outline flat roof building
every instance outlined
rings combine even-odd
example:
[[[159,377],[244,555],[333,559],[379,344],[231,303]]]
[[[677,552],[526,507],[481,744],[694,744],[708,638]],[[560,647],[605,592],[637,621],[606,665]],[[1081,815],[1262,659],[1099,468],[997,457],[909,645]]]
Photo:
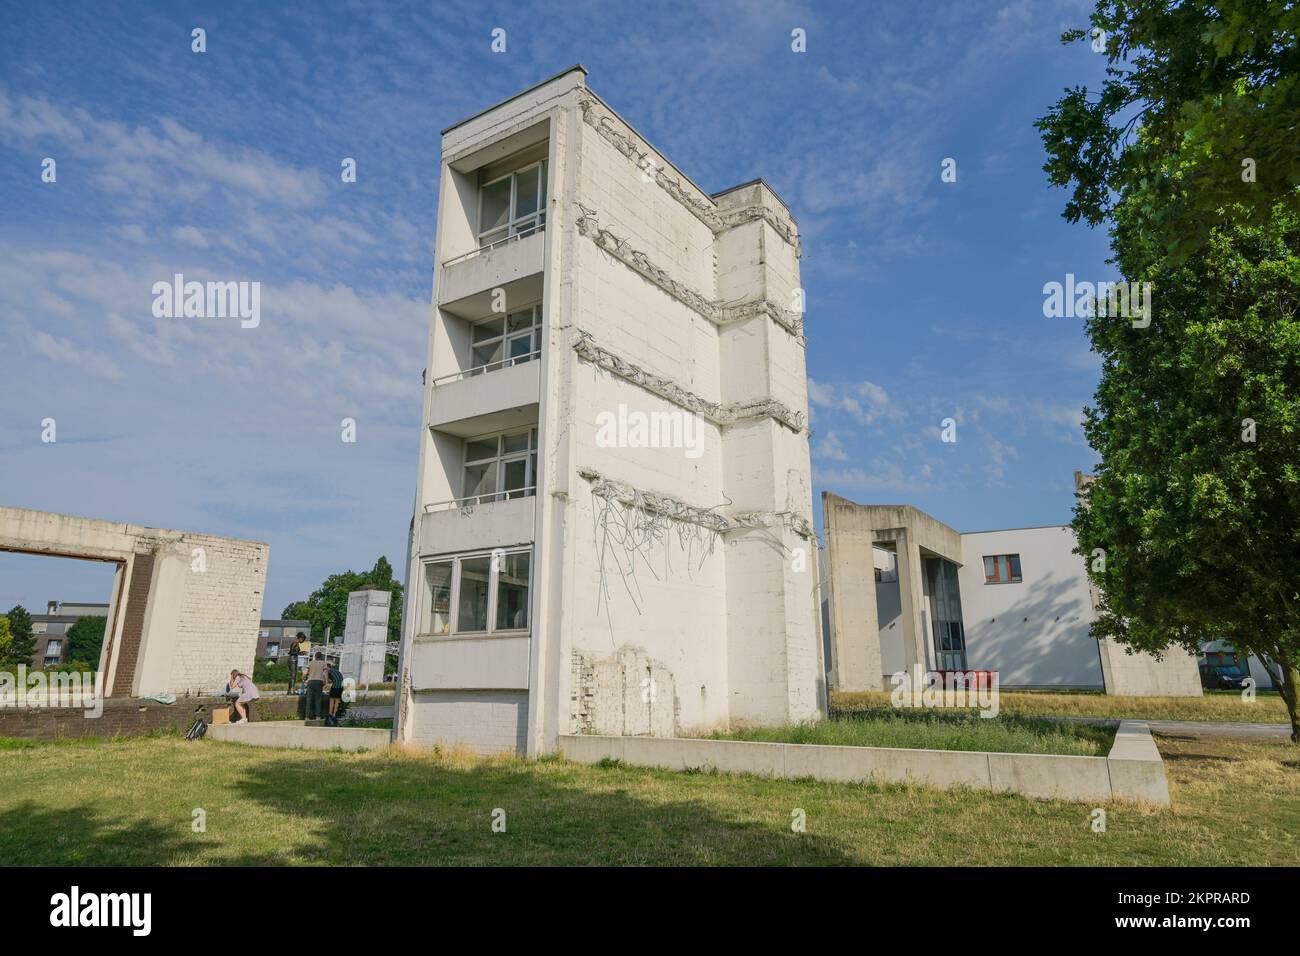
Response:
[[[825,491],[822,496],[830,587],[828,608],[831,686],[844,691],[888,690],[893,673],[920,671],[997,671],[1001,688],[1101,689],[1119,695],[1200,696],[1202,691],[1196,658],[1178,647],[1170,648],[1160,659],[1090,635],[1097,603],[1081,556],[1073,552],[1077,541],[1069,525],[960,533],[911,506],[861,505]]]
[[[586,86],[586,70],[577,66],[443,132],[432,319],[405,614],[396,737],[401,740],[537,753],[555,749],[562,734],[671,734],[747,720],[779,723],[821,714],[824,694],[807,426],[807,388],[798,230],[785,205],[761,179],[710,196],[679,171]]]

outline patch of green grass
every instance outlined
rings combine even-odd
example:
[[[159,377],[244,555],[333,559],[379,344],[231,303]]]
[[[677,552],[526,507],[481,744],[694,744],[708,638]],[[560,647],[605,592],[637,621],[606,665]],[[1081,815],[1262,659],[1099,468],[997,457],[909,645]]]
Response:
[[[1108,804],[1106,833],[1091,832],[1090,805],[1028,799],[1019,795],[668,772],[621,766],[581,766],[557,759],[472,758],[460,753],[323,753],[165,739],[43,745],[0,751],[0,858],[41,865],[828,865],[1300,865],[1300,749],[1285,742],[1162,737],[1174,807],[1162,810]],[[190,831],[194,808],[206,810],[206,834]],[[792,811],[806,811],[807,833],[791,832]],[[492,832],[493,809],[506,811],[506,833]]]
[[[1208,692],[1201,698],[1155,697],[1126,697],[1086,692],[1000,691],[999,698],[1000,713],[1004,715],[1094,717],[1118,719],[1144,719],[1278,723],[1289,723],[1285,705],[1280,696],[1274,693],[1259,693],[1255,701],[1247,703],[1236,692]],[[832,710],[837,713],[892,710],[889,691],[873,692],[836,692],[832,694]]]
[[[985,718],[965,713],[895,710],[849,714],[811,723],[749,728],[713,735],[718,739],[725,739],[789,743],[1012,753],[1105,756],[1113,744],[1114,730],[1110,728],[1018,717]]]
[[[0,751],[0,859],[39,865],[829,865],[1300,865],[1300,747],[1277,741],[1159,737],[1169,773],[1173,810],[1108,804],[1104,835],[1091,831],[1091,806],[998,793],[680,773],[623,766],[582,766],[552,758],[537,761],[381,750],[368,753],[324,753],[167,739],[60,744]],[[195,807],[208,812],[205,835],[189,829]],[[807,833],[789,831],[796,808],[807,813]],[[490,830],[494,808],[506,811],[507,832]]]

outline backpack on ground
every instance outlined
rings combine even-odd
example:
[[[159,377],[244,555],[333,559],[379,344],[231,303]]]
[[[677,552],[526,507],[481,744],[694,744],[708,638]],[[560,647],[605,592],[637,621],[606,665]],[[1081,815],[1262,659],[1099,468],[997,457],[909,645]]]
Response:
[[[207,724],[202,718],[198,718],[185,735],[185,739],[191,741],[200,739],[205,735],[208,728]]]

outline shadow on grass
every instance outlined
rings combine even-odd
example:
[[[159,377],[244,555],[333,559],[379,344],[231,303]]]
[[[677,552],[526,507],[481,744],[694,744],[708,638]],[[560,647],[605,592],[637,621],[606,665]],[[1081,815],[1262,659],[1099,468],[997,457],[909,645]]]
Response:
[[[83,803],[76,806],[54,809],[39,806],[30,800],[0,812],[0,859],[13,866],[42,865],[93,865],[102,866],[164,864],[203,851],[212,846],[212,841],[201,834],[192,834],[187,821],[183,829],[170,819],[129,818],[113,815],[102,805]]]
[[[52,811],[27,800],[0,813],[0,856],[18,865],[146,865],[189,864],[234,866],[461,865],[831,865],[860,863],[816,830],[815,815],[807,833],[791,833],[791,811],[816,797],[796,783],[655,772],[621,767],[587,768],[556,761],[459,764],[409,756],[264,751],[248,762],[214,761],[209,772],[185,785],[209,809],[206,834],[195,834],[174,807],[150,809],[147,795],[129,809],[88,800]],[[505,832],[493,832],[494,811],[504,811]]]

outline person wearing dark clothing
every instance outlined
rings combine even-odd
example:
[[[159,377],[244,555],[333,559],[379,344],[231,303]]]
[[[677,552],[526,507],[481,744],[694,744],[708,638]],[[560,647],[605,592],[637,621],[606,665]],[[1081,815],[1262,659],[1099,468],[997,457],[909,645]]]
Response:
[[[288,663],[289,675],[288,694],[293,695],[298,672],[299,661],[302,654],[306,636],[303,632],[299,632],[289,646],[288,653]]]
[[[338,714],[344,690],[344,678],[338,666],[332,664],[328,670],[328,677],[330,685],[327,724],[331,726],[339,726]]]
[[[323,689],[328,670],[323,653],[317,652],[308,667],[306,674],[306,715],[308,720],[318,720],[322,718]]]

